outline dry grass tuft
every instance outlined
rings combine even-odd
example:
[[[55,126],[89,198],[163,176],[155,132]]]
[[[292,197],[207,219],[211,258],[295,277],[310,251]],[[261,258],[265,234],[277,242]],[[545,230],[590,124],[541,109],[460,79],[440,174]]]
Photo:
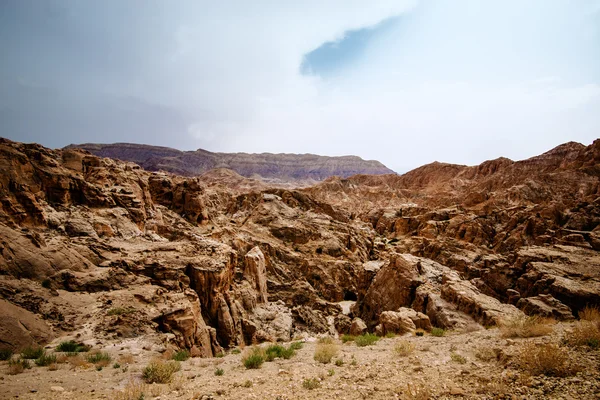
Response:
[[[10,375],[16,375],[22,373],[25,369],[29,369],[31,368],[31,364],[29,360],[27,359],[20,359],[16,360],[9,360],[7,374]]]
[[[128,354],[124,354],[119,357],[118,362],[121,364],[127,364],[127,365],[135,363],[134,362],[134,356],[130,353],[126,353]]]
[[[302,384],[303,388],[310,390],[316,389],[321,387],[321,383],[319,379],[315,378],[305,378]]]
[[[333,358],[338,354],[339,348],[337,344],[333,343],[317,343],[314,354],[314,360],[321,363],[326,364],[330,363]]]
[[[502,337],[507,338],[513,338],[517,337],[524,338],[543,336],[550,334],[553,330],[552,325],[556,323],[553,319],[536,316],[520,316],[503,322],[500,327],[502,333]]]
[[[497,360],[498,357],[497,350],[487,347],[480,347],[475,350],[475,357],[479,360],[486,362],[492,361],[493,360]]]
[[[593,322],[600,322],[600,308],[597,307],[599,306],[588,306],[581,310],[578,314],[581,320],[583,320]]]
[[[126,386],[123,390],[115,391],[112,397],[116,400],[136,400],[143,399],[148,391],[148,386],[142,382],[138,381],[130,380]]]
[[[598,324],[589,320],[584,320],[576,323],[574,328],[572,334],[565,338],[566,343],[571,346],[588,346],[594,349],[600,348],[600,330]]]
[[[549,344],[537,345],[534,343],[527,343],[516,357],[515,362],[520,369],[533,376],[542,375],[563,377],[573,375],[577,373],[578,369],[571,359],[566,349],[554,344]]]
[[[242,362],[246,369],[256,369],[260,368],[267,358],[266,355],[265,349],[259,346],[253,346],[250,348],[246,348],[242,357]]]
[[[401,357],[405,357],[411,354],[415,349],[415,345],[412,343],[406,340],[400,340],[394,347],[394,351],[397,355]]]
[[[85,358],[78,354],[77,355],[73,354],[74,355],[68,355],[67,358],[67,362],[75,368],[80,367],[86,368],[90,366],[90,363],[87,362]]]
[[[143,378],[145,382],[149,384],[154,383],[170,383],[173,378],[173,374],[181,369],[179,362],[175,361],[168,361],[156,360],[149,363],[143,370]]]
[[[406,400],[427,400],[431,399],[433,395],[431,389],[427,386],[423,384],[414,384],[408,383],[405,390],[401,390],[402,396],[401,394],[401,399]]]

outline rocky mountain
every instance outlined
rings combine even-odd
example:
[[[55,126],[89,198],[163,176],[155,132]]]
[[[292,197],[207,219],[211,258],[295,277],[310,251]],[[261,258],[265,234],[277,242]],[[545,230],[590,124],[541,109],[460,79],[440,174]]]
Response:
[[[200,177],[186,177],[164,172],[146,171],[137,164],[100,157],[78,149],[51,150],[35,144],[24,144],[0,139],[0,157],[0,347],[14,349],[71,338],[110,350],[131,346],[155,354],[171,349],[187,349],[193,356],[210,357],[256,343],[352,333],[402,334],[436,327],[466,334],[536,314],[562,321],[557,331],[568,331],[583,308],[600,304],[600,139],[588,146],[569,142],[532,159],[515,162],[507,159],[490,160],[474,167],[433,163],[401,175],[357,175],[346,178],[332,177],[304,190],[273,187],[226,169],[214,170]],[[499,375],[508,364],[487,371]],[[575,387],[566,380],[556,388]],[[388,392],[372,398],[390,398]]]
[[[310,154],[279,154],[263,153],[259,154],[237,153],[215,153],[199,149],[195,151],[184,151],[163,147],[124,143],[114,144],[80,144],[67,146],[68,149],[77,148],[86,150],[97,156],[135,162],[148,171],[165,171],[184,176],[198,176],[212,169],[219,168],[230,169],[243,176],[261,179],[273,183],[292,181],[311,182],[320,181],[331,176],[337,176],[346,177],[357,174],[389,174],[393,172],[378,161],[364,160],[356,156],[327,157]]]

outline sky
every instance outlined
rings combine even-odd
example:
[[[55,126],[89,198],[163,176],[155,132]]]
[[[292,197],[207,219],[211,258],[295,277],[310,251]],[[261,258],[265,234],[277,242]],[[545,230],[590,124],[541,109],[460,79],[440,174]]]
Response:
[[[600,136],[600,0],[302,0],[211,1],[195,0],[1,0],[0,13],[0,137],[58,148],[76,142],[130,142],[167,146],[184,150],[204,149],[221,152],[314,153],[324,155],[353,155],[380,161],[399,173],[430,162],[437,161],[471,165],[502,156],[517,160],[534,156],[570,140],[588,144]]]

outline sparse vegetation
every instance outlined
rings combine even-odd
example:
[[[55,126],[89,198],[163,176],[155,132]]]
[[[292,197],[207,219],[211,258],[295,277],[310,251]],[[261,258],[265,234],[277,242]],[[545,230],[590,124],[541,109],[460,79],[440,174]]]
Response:
[[[352,335],[347,334],[343,334],[340,338],[343,343],[351,342],[354,341],[355,337]]]
[[[186,349],[182,349],[173,354],[172,359],[176,361],[185,361],[189,359],[190,357],[190,353]]]
[[[7,372],[8,375],[16,375],[22,373],[25,369],[29,369],[31,368],[31,364],[28,359],[19,359],[15,360],[9,360],[9,366]]]
[[[112,316],[116,316],[130,314],[136,312],[136,310],[132,308],[116,307],[115,307],[108,310],[107,315]]]
[[[302,349],[304,345],[303,342],[297,341],[293,342],[288,347],[296,351]]]
[[[392,332],[387,332],[384,337],[387,338],[392,338],[396,337],[396,334]]]
[[[580,319],[585,321],[596,322],[600,322],[600,308],[597,306],[588,306],[581,310],[578,314]]]
[[[552,325],[554,321],[550,319],[537,316],[523,316],[517,317],[502,322],[500,327],[503,337],[508,338],[512,338],[516,337],[525,338],[543,336],[552,333],[553,329]]]
[[[86,360],[90,363],[94,364],[97,366],[104,367],[109,365],[112,359],[112,358],[109,353],[103,352],[93,352],[95,353],[88,354],[86,358]]]
[[[224,374],[224,370],[221,368],[217,368],[214,373],[217,376],[223,376]]]
[[[451,360],[460,364],[464,364],[467,362],[466,358],[456,353],[451,353]]]
[[[343,366],[344,364],[344,363],[343,359],[339,358],[335,360],[335,365],[339,367]]]
[[[315,349],[314,356],[313,355],[314,360],[321,363],[326,364],[330,363],[333,358],[337,355],[339,350],[338,345],[332,342],[333,343],[318,343]]]
[[[113,366],[114,369],[116,369],[120,368],[120,364],[118,363],[114,363]]]
[[[589,320],[583,320],[576,323],[572,333],[565,338],[566,343],[571,346],[587,346],[596,349],[600,348],[600,330],[597,324]]]
[[[401,357],[405,357],[409,355],[413,352],[415,348],[414,344],[406,340],[400,340],[394,347],[394,351],[397,355]]]
[[[303,388],[310,390],[316,389],[321,387],[321,382],[316,378],[305,378],[302,384]]]
[[[11,359],[11,358],[13,355],[13,350],[11,349],[0,349],[0,361],[5,361]]]
[[[90,346],[85,345],[81,343],[78,343],[72,340],[68,341],[62,342],[56,347],[56,351],[61,352],[69,353],[73,353],[86,352],[90,350]]]
[[[332,369],[329,369],[328,372],[328,376],[333,376],[335,375],[335,371],[332,367]]]
[[[266,357],[264,349],[258,346],[254,346],[250,348],[242,358],[242,362],[244,366],[248,369],[256,369],[260,368],[265,361]]]
[[[516,359],[517,366],[524,371],[534,376],[540,375],[555,376],[563,377],[573,375],[578,371],[577,366],[573,363],[566,350],[555,344],[549,344],[537,345],[534,343],[527,343],[520,351]]]
[[[20,356],[23,359],[32,359],[34,360],[39,358],[45,354],[45,350],[41,347],[26,347],[21,351]]]
[[[117,391],[114,395],[114,400],[144,400],[146,394],[148,390],[147,386],[142,382],[130,380],[122,391]]]
[[[438,337],[442,337],[445,336],[446,332],[446,330],[442,328],[440,328],[434,327],[436,328],[432,328],[431,332],[430,332],[432,336]]]
[[[253,382],[250,380],[246,380],[242,385],[243,387],[248,388],[252,387],[253,386]]]
[[[332,337],[328,336],[325,336],[318,339],[318,341],[319,344],[332,344],[334,343],[334,339]]]
[[[404,391],[402,391],[402,400],[428,400],[432,398],[432,392],[430,388],[423,384],[413,384],[409,383]]]
[[[367,333],[366,334],[358,336],[355,337],[355,342],[357,346],[362,347],[369,346],[374,344],[380,339],[379,336],[373,334]]]
[[[172,382],[173,374],[179,371],[181,367],[179,362],[174,360],[168,361],[156,360],[151,362],[143,369],[142,374],[144,381],[149,384],[154,383],[159,383],[163,384]]]
[[[231,354],[240,354],[241,352],[242,351],[238,348],[233,349],[231,350]]]
[[[276,358],[290,359],[296,352],[291,348],[291,344],[288,348],[280,345],[274,344],[269,346],[268,346],[265,352],[266,357],[266,361],[272,361]]]
[[[55,354],[47,354],[45,353],[35,360],[35,364],[38,366],[47,366],[51,364],[56,363],[57,358]]]

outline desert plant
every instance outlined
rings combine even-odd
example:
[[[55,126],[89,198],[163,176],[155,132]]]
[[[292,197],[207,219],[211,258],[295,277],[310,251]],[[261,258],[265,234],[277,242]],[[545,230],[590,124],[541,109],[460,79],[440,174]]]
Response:
[[[500,326],[502,337],[508,338],[512,338],[516,337],[525,338],[543,336],[552,333],[553,329],[552,325],[554,321],[550,319],[537,316],[519,316],[503,321]]]
[[[597,306],[586,306],[585,308],[578,313],[580,319],[583,320],[587,321],[596,322],[600,321],[600,308]]]
[[[90,350],[90,346],[85,345],[81,343],[78,343],[72,340],[68,341],[61,342],[56,348],[56,351],[60,352],[71,353],[86,352]]]
[[[253,386],[253,382],[250,380],[246,380],[242,385],[243,387],[248,388],[252,387]]]
[[[113,366],[114,369],[117,369],[121,367],[122,366],[118,363],[114,363]]]
[[[343,359],[339,358],[335,360],[335,365],[339,367],[343,366],[344,364],[344,363]]]
[[[432,398],[432,393],[431,389],[423,384],[414,384],[408,383],[406,389],[402,393],[402,399],[407,400],[428,400]]]
[[[30,347],[32,346],[24,348],[21,352],[19,356],[23,359],[34,359],[34,360],[39,358],[45,354],[45,350],[41,347]]]
[[[0,361],[5,361],[11,359],[13,355],[13,350],[11,349],[5,348],[7,349],[0,349]]]
[[[567,351],[555,344],[549,344],[537,345],[534,343],[527,343],[520,351],[515,360],[518,367],[533,376],[542,375],[563,377],[575,374],[578,370],[577,366],[571,360]]]
[[[124,389],[116,392],[113,396],[115,400],[144,400],[145,395],[148,391],[148,387],[142,382],[130,380],[127,384]]]
[[[267,361],[272,361],[276,358],[282,358],[282,353],[286,350],[283,346],[275,344],[272,344],[267,347],[265,351]]]
[[[142,376],[145,382],[149,384],[154,383],[170,383],[172,379],[174,373],[178,372],[181,367],[179,362],[174,360],[168,361],[156,360],[151,362],[144,368],[142,372]]]
[[[305,378],[303,381],[302,385],[304,389],[312,390],[321,387],[321,385],[320,381],[316,378]]]
[[[597,324],[588,320],[583,320],[576,323],[574,328],[571,334],[565,337],[565,342],[571,346],[588,346],[594,349],[600,348],[600,330]]]
[[[28,359],[19,359],[15,360],[9,360],[9,364],[8,362],[9,367],[7,373],[7,374],[12,375],[16,375],[21,373],[26,369],[30,369],[31,365]]]
[[[355,337],[352,335],[347,334],[343,334],[340,338],[343,343],[351,342],[354,341]]]
[[[190,353],[186,349],[182,349],[173,354],[172,359],[176,361],[185,361],[189,359],[190,357]]]
[[[329,369],[328,372],[328,376],[334,376],[335,374],[335,370],[333,369]]]
[[[441,337],[445,336],[446,332],[446,330],[442,328],[439,328],[435,327],[437,328],[432,328],[430,334],[433,336],[437,337]]]
[[[109,365],[112,359],[112,358],[109,353],[103,352],[93,352],[95,353],[88,354],[86,358],[86,360],[90,363],[94,364],[97,366],[104,367]]]
[[[57,358],[55,354],[45,354],[45,353],[35,360],[35,364],[38,366],[47,366],[51,364],[56,363]]]
[[[136,310],[132,308],[115,307],[108,310],[107,315],[111,316],[115,316],[124,315],[136,312]]]
[[[221,368],[217,368],[214,373],[216,376],[220,376],[224,375],[224,370]]]
[[[392,338],[396,337],[396,334],[392,332],[387,332],[384,337],[387,338]]]
[[[373,334],[367,333],[366,334],[358,336],[355,337],[355,342],[357,346],[362,347],[369,346],[374,344],[380,339],[379,336]]]
[[[337,345],[333,343],[318,343],[315,349],[314,355],[313,357],[315,361],[326,364],[331,362],[331,361],[338,353],[339,349]]]
[[[260,347],[255,346],[250,348],[242,358],[242,362],[244,366],[248,369],[259,369],[264,362],[266,358],[265,351]]]
[[[296,342],[292,342],[289,346],[289,348],[295,351],[298,350],[302,349],[304,345],[303,342],[297,341]]]
[[[410,342],[405,340],[400,340],[394,347],[394,351],[398,356],[403,357],[407,356],[413,352],[415,348],[414,344]]]
[[[240,354],[241,352],[242,351],[238,348],[233,349],[231,350],[231,354]]]
[[[318,339],[317,343],[322,344],[332,344],[334,343],[334,339],[332,337],[328,336],[325,336]]]
[[[467,362],[466,358],[456,353],[451,353],[451,360],[460,364],[464,364]]]

